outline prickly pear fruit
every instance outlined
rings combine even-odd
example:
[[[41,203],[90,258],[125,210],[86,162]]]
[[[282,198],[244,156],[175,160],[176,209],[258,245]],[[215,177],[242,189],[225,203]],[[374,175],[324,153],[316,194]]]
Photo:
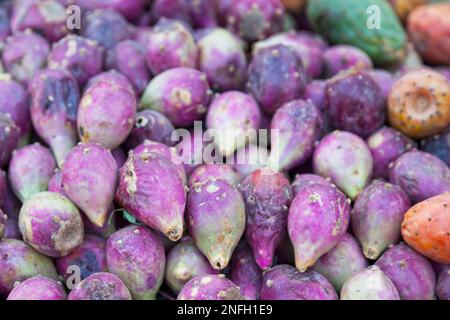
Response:
[[[307,84],[307,85],[301,97],[303,100],[309,100],[313,102],[322,112],[324,111],[326,107],[325,92],[326,85],[326,81],[322,80],[314,80]]]
[[[325,73],[328,78],[334,76],[340,72],[344,70],[350,69],[352,67],[356,67],[359,69],[371,69],[373,66],[372,62],[368,55],[363,51],[356,47],[348,45],[337,45],[329,48],[325,51],[323,56],[324,62]]]
[[[11,118],[11,116],[7,113],[0,112],[0,167],[7,165],[14,151],[18,144],[20,137],[20,129],[14,122]]]
[[[98,74],[95,76],[89,79],[88,83],[83,87],[83,94],[91,87],[98,82],[106,82],[110,87],[114,88],[118,86],[127,88],[131,91],[135,93],[136,92],[131,82],[127,78],[126,76],[119,72],[115,70],[110,70]]]
[[[385,101],[387,101],[389,97],[392,88],[395,82],[395,79],[393,74],[386,70],[382,69],[374,69],[370,70],[364,71],[372,77],[375,82],[379,85],[382,90]]]
[[[67,300],[132,300],[130,291],[121,279],[113,274],[105,272],[99,272],[91,275],[76,285],[76,286],[70,293]]]
[[[450,266],[447,265],[439,272],[437,280],[436,290],[436,294],[439,300],[450,300]]]
[[[208,164],[202,165],[194,170],[189,177],[189,181],[188,186],[192,188],[195,184],[203,182],[207,180],[215,180],[220,179],[228,182],[231,186],[236,187],[239,183],[241,179],[241,175],[230,165],[226,164],[216,164]]]
[[[227,163],[232,163],[236,171],[242,176],[246,176],[252,173],[254,171],[266,167],[269,154],[267,148],[262,145],[261,141],[258,141],[258,145],[250,144],[240,149],[233,155],[227,158]]]
[[[183,287],[178,296],[177,300],[244,300],[244,297],[241,295],[239,287],[223,275],[201,275],[192,279]]]
[[[317,184],[331,185],[331,181],[330,183],[327,179],[325,179],[320,176],[313,174],[299,174],[301,175],[296,175],[293,182],[291,186],[294,197],[304,188],[308,188],[310,185]]]
[[[450,125],[445,131],[438,135],[431,137],[425,141],[421,141],[421,146],[423,150],[439,158],[447,164],[447,166],[450,166]]]
[[[183,138],[175,147],[178,153],[182,160],[187,176],[188,176],[198,167],[203,164],[203,155],[206,147],[206,143],[203,139],[203,134],[202,130],[191,130],[188,136]]]
[[[0,239],[2,239],[5,235],[5,230],[6,232],[8,218],[6,214],[5,215],[1,209],[0,210]]]
[[[50,278],[39,275],[29,278],[15,286],[6,299],[9,300],[67,300],[67,295],[62,284]]]

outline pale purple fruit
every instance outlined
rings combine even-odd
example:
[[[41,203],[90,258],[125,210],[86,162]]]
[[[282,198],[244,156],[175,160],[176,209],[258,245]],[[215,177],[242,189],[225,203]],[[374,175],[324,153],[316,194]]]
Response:
[[[303,93],[301,97],[304,100],[309,100],[313,102],[322,112],[324,112],[326,108],[325,91],[326,85],[326,81],[322,80],[314,80],[307,84]]]
[[[260,290],[262,282],[262,278],[263,274],[254,259],[253,254],[251,249],[245,241],[241,241],[241,242],[236,249],[231,260],[229,276],[231,281],[233,281],[240,289],[242,296],[247,300],[258,300],[260,296]]]
[[[338,293],[346,281],[354,275],[367,268],[368,266],[368,262],[364,256],[361,248],[359,244],[353,236],[347,233],[335,247],[318,259],[312,269],[325,276],[334,286]]]
[[[63,286],[61,282],[39,275],[33,277],[29,278],[15,286],[8,296],[6,300],[54,300],[67,300],[67,295]]]
[[[412,249],[404,243],[400,243],[389,248],[375,263],[395,285],[402,300],[435,300],[436,276],[431,263],[423,256]]]
[[[109,208],[113,201],[118,178],[118,169],[117,164],[110,151],[99,145],[91,144],[80,144],[72,149],[65,162],[62,171],[62,182],[64,190],[67,195],[87,216],[92,223],[99,227],[103,226],[109,214]]]
[[[7,72],[13,76],[18,81],[24,85],[27,85],[37,71],[45,67],[47,58],[50,51],[50,46],[46,39],[40,35],[31,31],[29,28],[24,32],[20,32],[8,38],[2,52],[2,58],[3,64]]]
[[[205,31],[204,35],[198,40],[199,54],[199,68],[205,73],[212,88],[220,92],[232,90],[238,90],[242,88],[246,77],[247,65],[247,61],[243,44],[240,39],[225,29],[218,28]]]
[[[9,167],[8,176],[12,188],[16,196],[23,202],[27,200],[34,194],[47,190],[48,183],[56,167],[56,163],[50,150],[38,143],[35,143],[14,151]]]
[[[133,300],[130,291],[121,279],[113,274],[105,272],[99,272],[91,275],[76,285],[76,286],[70,293],[67,300]]]
[[[183,138],[175,147],[177,150],[179,155],[182,160],[187,176],[188,176],[198,167],[203,164],[203,154],[206,147],[206,143],[203,139],[203,134],[202,130],[191,130],[188,136]]]
[[[196,29],[201,28],[210,28],[214,27],[218,25],[216,9],[216,2],[208,0],[187,0],[187,7],[191,17],[192,24]]]
[[[370,181],[373,169],[373,160],[369,149],[364,141],[359,137],[349,132],[341,131],[334,131],[326,136],[321,140],[314,153],[313,158],[313,163],[314,173],[326,178],[330,178],[332,182],[350,198],[355,199],[358,194],[363,190]]]
[[[219,272],[212,268],[205,256],[196,248],[192,240],[188,237],[183,239],[182,239],[180,243],[170,250],[167,256],[167,259],[165,275],[165,281],[174,293],[178,294],[186,283],[193,278],[197,276],[211,274],[216,274]]]
[[[448,265],[444,265],[442,269],[438,274],[437,281],[436,290],[436,294],[439,300],[450,300],[450,266]]]
[[[29,89],[31,97],[31,117],[34,129],[38,134],[51,148],[55,156],[57,163],[61,167],[67,155],[76,144],[77,140],[76,121],[79,99],[79,89],[75,78],[67,71],[63,69],[46,69],[37,73],[29,85]]]
[[[170,240],[175,241],[179,240],[182,236],[184,225],[184,213],[186,201],[186,194],[184,182],[180,175],[180,168],[173,164],[171,160],[157,153],[144,151],[138,154],[130,152],[128,160],[120,170],[119,184],[117,190],[117,197],[124,208],[141,222],[148,226],[165,234]]]
[[[217,164],[214,163],[210,164],[206,164],[202,165],[194,170],[191,174],[189,178],[188,186],[192,188],[195,184],[210,180],[215,180],[219,179],[223,180],[227,182],[231,185],[235,187],[238,185],[241,179],[241,175],[230,165],[226,164]]]
[[[340,293],[341,300],[400,300],[399,294],[394,284],[378,266],[373,265],[364,270],[361,271],[346,281]]]
[[[132,91],[136,94],[135,89],[130,81],[121,73],[115,70],[109,70],[111,71],[106,71],[98,74],[90,79],[83,89],[83,94],[92,86],[98,82],[103,82],[108,83],[110,87],[117,87],[115,86],[125,87]]]
[[[386,249],[391,245],[397,243],[401,237],[401,225],[404,215],[411,205],[407,195],[400,187],[380,180],[375,180],[360,193],[356,199],[352,213],[352,229],[355,236],[361,245],[365,256],[372,260],[376,260],[381,254]]]
[[[182,289],[179,294],[177,300],[182,300],[244,300],[239,287],[223,275],[201,275],[191,279]]]
[[[154,75],[156,75],[173,68],[181,67],[196,68],[198,60],[198,48],[193,35],[189,29],[180,21],[161,18],[153,28],[147,40],[145,56],[148,66]]]
[[[71,0],[74,4],[80,6],[83,10],[107,9],[111,9],[123,15],[127,20],[133,21],[137,19],[145,9],[146,0]]]
[[[199,250],[207,257],[212,267],[218,270],[224,269],[228,264],[232,254],[244,232],[246,219],[245,212],[245,206],[240,192],[223,180],[209,180],[202,183],[197,184],[190,190],[187,203],[186,218],[189,232]]]
[[[297,55],[294,49],[290,46],[280,44],[262,49],[257,52],[248,68],[248,78],[247,89],[254,97],[266,114],[272,114],[285,103],[299,98],[306,87],[306,76],[301,59]]]
[[[142,226],[129,226],[116,232],[109,237],[107,241],[107,265],[110,272],[121,278],[130,291],[133,299],[140,300],[154,300],[159,289],[163,281],[166,259],[162,242],[154,232]]]
[[[323,55],[324,63],[325,75],[329,78],[334,76],[340,72],[351,68],[356,67],[360,69],[369,69],[373,68],[373,64],[369,56],[365,52],[358,48],[348,45],[338,45],[327,48]]]
[[[239,186],[245,205],[247,217],[247,223],[245,233],[248,242],[252,249],[255,260],[259,267],[264,270],[272,266],[275,250],[284,238],[286,234],[286,230],[289,208],[292,198],[292,193],[289,181],[282,173],[276,172],[269,169],[259,169],[243,179]]]
[[[401,155],[411,149],[417,147],[417,143],[400,132],[390,127],[382,127],[367,138],[366,142],[371,152],[373,159],[373,178],[382,178],[388,181],[389,177],[389,165],[397,159]]]
[[[242,147],[248,142],[254,142],[257,138],[257,130],[259,129],[261,120],[261,113],[257,103],[251,96],[241,92],[235,91],[229,91],[216,96],[210,105],[206,119],[206,126],[211,137],[214,141],[220,154],[224,156],[229,156]]]
[[[403,189],[410,199],[412,203],[416,203],[446,192],[450,192],[450,169],[442,160],[428,153],[422,151],[412,150],[400,156],[390,167],[390,182],[398,185]]]
[[[269,153],[266,147],[262,145],[261,141],[258,141],[258,145],[250,144],[236,151],[236,153],[228,158],[226,164],[232,164],[237,172],[242,176],[246,176],[250,174],[256,170],[266,167],[268,159]]]
[[[374,70],[370,70],[366,71],[375,81],[380,87],[382,89],[385,100],[386,102],[388,98],[395,81],[394,75],[388,71],[381,69],[372,69]]]
[[[122,81],[110,79],[110,81],[100,80],[93,82],[85,92],[80,102],[77,119],[78,132],[82,142],[89,143],[99,143],[106,148],[113,149],[121,145],[126,139],[132,130],[135,120],[137,109],[137,99],[133,89],[131,83],[126,84]]]
[[[291,186],[294,197],[303,189],[315,184],[331,185],[331,182],[330,182],[326,179],[314,174],[300,174],[295,176],[294,180]]]
[[[14,150],[17,146],[20,138],[20,129],[11,118],[10,114],[2,112],[0,112],[0,167],[3,167],[8,164],[9,161]]]
[[[350,201],[336,187],[323,184],[314,184],[306,188],[301,189],[292,202],[288,217],[288,232],[294,248],[296,264],[297,269],[302,272],[306,271],[309,267],[313,266],[320,257],[330,251],[335,245],[341,241],[345,234],[349,223],[351,206]]]
[[[309,101],[299,100],[295,100],[285,104],[277,110],[271,121],[271,153],[268,159],[267,166],[274,170],[288,170],[305,163],[311,156],[313,152],[315,144],[320,137],[323,124],[323,118],[319,108]]]
[[[278,265],[265,273],[262,281],[261,294],[261,300],[338,300],[338,296],[332,284],[323,276],[319,273],[314,271],[300,272],[293,267],[288,265]]]

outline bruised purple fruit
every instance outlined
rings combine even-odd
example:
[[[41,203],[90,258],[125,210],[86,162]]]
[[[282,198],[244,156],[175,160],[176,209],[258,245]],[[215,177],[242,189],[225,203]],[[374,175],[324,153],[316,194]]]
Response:
[[[334,131],[323,138],[315,150],[313,157],[313,163],[314,173],[326,178],[330,178],[332,182],[350,198],[353,199],[363,190],[370,181],[373,169],[373,160],[369,149],[364,141],[359,137],[349,132],[341,131]]]
[[[216,274],[219,272],[212,268],[206,258],[195,246],[192,240],[188,236],[168,252],[167,259],[165,277],[165,281],[174,293],[178,294],[186,283],[193,278],[197,276],[211,274]]]
[[[225,277],[225,275],[200,275],[193,278],[188,282],[185,285],[180,292],[177,299],[180,300],[207,300],[211,301],[216,300],[244,300],[239,287],[230,280]]]
[[[247,217],[247,223],[245,233],[247,241],[252,249],[255,260],[258,266],[264,270],[272,266],[275,250],[284,238],[286,234],[286,230],[289,208],[292,198],[292,192],[289,181],[282,173],[276,172],[269,169],[258,169],[244,179],[243,179],[239,186],[245,205]]]
[[[313,267],[313,270],[318,272],[327,278],[339,293],[342,287],[347,280],[354,275],[367,268],[368,266],[368,262],[364,256],[359,244],[353,236],[348,233],[346,233],[342,239],[335,247],[318,259],[316,263]]]
[[[246,218],[244,201],[239,191],[223,180],[209,180],[195,185],[194,185],[189,192],[187,204],[186,217],[189,232],[199,250],[207,257],[212,267],[218,270],[224,269],[228,264],[233,252],[242,236],[244,232]]]
[[[249,95],[238,91],[229,91],[218,95],[214,98],[209,108],[206,118],[206,126],[210,135],[217,147],[219,153],[226,157],[231,155],[237,150],[244,146],[248,142],[255,142],[257,138],[257,130],[259,129],[261,121],[261,113],[258,105],[254,99]]]
[[[124,40],[116,45],[113,49],[109,50],[106,57],[105,64],[108,69],[116,69],[127,77],[133,85],[138,93],[142,93],[147,85],[151,77],[145,59],[145,47],[137,41],[131,40]]]
[[[179,168],[168,159],[160,154],[152,152],[141,152],[137,155],[131,150],[128,160],[120,170],[119,184],[117,190],[117,196],[119,201],[128,212],[134,216],[141,222],[148,226],[165,234],[170,240],[175,241],[179,240],[182,236],[184,225],[184,213],[186,201],[186,193],[183,179],[181,178]]]
[[[193,125],[194,121],[202,119],[206,113],[209,104],[211,93],[206,75],[204,73],[194,69],[182,67],[183,68],[174,68],[166,71],[160,74],[150,81],[141,99],[140,104],[140,109],[150,109],[158,111],[166,115],[175,127],[188,127]]]
[[[67,295],[63,286],[59,281],[39,275],[33,277],[29,278],[15,286],[8,296],[7,300],[54,300],[67,300]]]
[[[92,83],[89,88],[85,91],[80,103],[77,118],[78,133],[82,142],[87,143],[99,143],[106,148],[113,149],[121,145],[126,139],[132,130],[135,120],[137,109],[137,98],[131,84],[127,80],[127,85],[121,81],[112,79],[108,81],[100,79]]]
[[[434,155],[439,158],[447,164],[447,166],[450,166],[450,127],[449,127],[441,133],[421,142],[421,147],[424,151]]]
[[[303,164],[311,157],[315,144],[320,137],[323,124],[323,117],[318,107],[309,101],[299,100],[295,100],[285,104],[277,110],[271,121],[271,153],[268,159],[267,166],[274,170],[290,169]]]
[[[212,88],[220,92],[232,90],[238,90],[242,88],[246,77],[247,67],[247,61],[243,44],[240,39],[225,29],[219,28],[216,28],[206,31],[206,34],[201,37],[198,42],[199,52],[199,68],[205,73]]]
[[[19,142],[21,129],[20,129],[11,118],[11,115],[8,113],[0,112],[0,167],[3,167],[7,165],[15,148],[16,148]]]
[[[231,185],[235,187],[240,183],[241,176],[231,165],[225,164],[217,164],[213,163],[211,164],[205,164],[195,169],[192,173],[189,178],[188,186],[192,188],[195,184],[210,180],[219,179],[223,180],[227,182]]]
[[[106,272],[99,272],[91,275],[76,285],[74,289],[69,293],[68,300],[133,300],[130,291],[121,279],[113,274]]]
[[[412,203],[420,202],[432,197],[446,192],[450,192],[450,169],[442,160],[432,155],[422,151],[412,150],[401,155],[390,167],[390,182],[398,185],[403,189],[410,199]]]
[[[397,243],[401,237],[401,225],[404,215],[411,205],[407,195],[400,187],[380,180],[375,180],[361,192],[356,199],[352,213],[352,229],[355,236],[361,245],[365,256],[372,260],[376,260],[382,253],[386,249],[391,245]]]
[[[367,138],[366,142],[371,152],[373,159],[373,177],[378,178],[389,179],[389,165],[397,159],[400,155],[417,146],[416,142],[394,129],[389,127],[382,127]]]
[[[55,156],[57,163],[61,167],[67,155],[76,144],[77,140],[76,121],[79,99],[79,89],[75,78],[67,71],[63,69],[46,69],[37,73],[31,82],[29,88],[31,99],[31,119],[35,130],[38,134],[51,148]]]
[[[331,182],[330,182],[326,179],[320,176],[313,174],[300,174],[295,176],[294,180],[291,186],[294,197],[303,189],[308,187],[314,184],[331,185]]]
[[[196,68],[198,60],[198,48],[194,38],[190,30],[182,22],[175,20],[169,20],[162,17],[153,28],[147,40],[145,56],[148,65],[153,74],[156,75],[173,68],[181,67]]]
[[[18,33],[8,38],[2,52],[2,58],[3,64],[7,72],[13,76],[18,81],[24,85],[27,85],[37,71],[45,67],[47,58],[50,51],[50,46],[46,39],[40,35],[35,33],[28,29],[24,32]]]
[[[319,273],[314,271],[300,272],[293,267],[288,265],[278,265],[265,273],[262,281],[261,294],[261,300],[338,300],[338,296],[332,284],[323,276]]]
[[[163,281],[166,259],[163,244],[156,234],[145,227],[139,226],[130,226],[121,229],[110,236],[107,241],[107,265],[110,272],[121,278],[129,289],[133,298],[137,300],[154,300],[159,289]]]
[[[450,300],[450,265],[445,265],[447,266],[443,266],[442,270],[438,273],[436,288],[436,294],[439,300]]]
[[[11,186],[15,194],[23,203],[35,194],[47,190],[48,183],[56,167],[56,163],[50,150],[38,143],[31,144],[15,151],[14,152],[9,167],[8,175]]]
[[[95,273],[107,271],[106,256],[106,240],[100,237],[92,235],[85,235],[83,243],[68,255],[64,257],[60,257],[56,259],[55,263],[58,273],[67,280],[73,273],[76,267],[80,272],[80,279],[82,280]]]
[[[109,214],[109,208],[113,201],[118,178],[118,169],[117,164],[110,151],[99,145],[93,144],[79,144],[69,153],[62,169],[62,182],[64,190],[67,195],[87,216],[92,223],[99,227],[103,226]]]
[[[347,70],[353,67],[356,67],[360,69],[373,69],[373,64],[369,56],[365,52],[358,48],[348,45],[337,45],[329,48],[325,51],[323,56],[324,62],[325,75],[329,78],[334,76],[343,70]]]
[[[251,249],[245,241],[241,241],[241,242],[236,249],[231,260],[230,272],[229,274],[230,280],[234,282],[240,289],[242,296],[247,300],[258,300],[260,297],[260,290],[262,282],[262,272],[256,263]]]
[[[375,81],[380,87],[382,89],[385,100],[386,102],[388,98],[395,81],[394,75],[388,71],[380,69],[372,69],[374,70],[370,70],[366,71]]]
[[[145,9],[146,0],[71,0],[74,4],[85,10],[106,9],[111,9],[123,15],[127,20],[133,21],[137,19]]]
[[[261,144],[261,141],[258,141],[258,145],[250,144],[236,151],[236,153],[228,158],[226,164],[233,164],[235,170],[242,176],[246,176],[250,174],[256,170],[266,167],[268,159],[269,152],[265,146]]]
[[[302,62],[292,47],[281,44],[262,49],[255,54],[248,70],[248,80],[247,87],[249,92],[253,95],[264,111],[268,114],[272,114],[285,103],[299,98],[306,87],[306,77]]]
[[[14,1],[11,20],[11,29],[13,34],[27,29],[31,29],[36,32],[42,34],[49,42],[57,41],[69,32],[66,22],[67,21],[66,10],[62,1],[56,0],[49,0],[45,1],[39,0],[23,0],[19,1]]]
[[[326,106],[325,99],[325,95],[326,81],[322,80],[314,80],[307,84],[303,93],[301,97],[304,100],[309,100],[313,102],[322,112],[325,110]]]
[[[359,135],[365,137],[371,134],[381,127],[385,121],[386,117],[386,111],[384,95],[380,87],[370,75],[356,70],[350,70],[350,71],[340,74],[328,81],[326,88],[326,98],[327,108],[331,124],[336,129],[348,131]]]
[[[435,300],[436,275],[430,262],[423,256],[412,249],[404,243],[400,243],[391,247],[376,261],[376,265],[386,274],[395,285],[402,300]]]
[[[389,278],[382,272],[378,266],[373,265],[364,270],[361,271],[346,281],[340,293],[341,300],[400,300],[399,294],[395,286]]]
[[[52,48],[47,59],[47,67],[53,69],[65,69],[71,72],[80,87],[84,86],[90,78],[101,72],[103,67],[103,49],[96,41],[71,34],[53,44]]]
[[[114,87],[118,86],[127,88],[135,93],[135,89],[130,81],[121,73],[115,70],[109,70],[111,71],[106,71],[98,74],[90,79],[83,89],[83,94],[91,87],[95,84],[99,82],[103,82],[109,84],[110,87]]]

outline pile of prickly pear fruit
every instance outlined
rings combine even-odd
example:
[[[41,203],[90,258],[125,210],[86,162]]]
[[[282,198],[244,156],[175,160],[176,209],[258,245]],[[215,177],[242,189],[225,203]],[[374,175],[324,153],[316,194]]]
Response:
[[[9,300],[407,300],[450,300],[450,1],[420,0],[207,0],[5,0],[0,3],[0,297]]]

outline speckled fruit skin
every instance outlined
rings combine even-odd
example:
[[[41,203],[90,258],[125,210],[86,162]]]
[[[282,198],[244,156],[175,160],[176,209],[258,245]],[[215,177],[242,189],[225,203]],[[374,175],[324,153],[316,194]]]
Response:
[[[229,276],[231,281],[233,281],[240,289],[242,296],[247,300],[258,300],[260,297],[260,290],[262,282],[262,272],[254,259],[252,251],[249,245],[245,241],[241,241],[235,251],[231,260]]]
[[[372,77],[355,69],[340,74],[328,81],[326,88],[326,101],[330,122],[335,129],[348,131],[363,137],[368,136],[382,126],[386,118],[384,95],[379,85],[374,81]]]
[[[352,213],[351,220],[353,233],[361,245],[365,256],[372,260],[376,260],[381,254],[386,249],[391,245],[396,243],[400,240],[401,234],[401,225],[405,213],[410,207],[410,202],[408,197],[404,191],[398,186],[379,180],[375,180],[361,192],[356,199]]]
[[[11,186],[16,196],[23,202],[29,199],[33,194],[47,190],[48,181],[51,177],[56,166],[56,164],[50,149],[43,147],[39,142],[14,151],[9,165],[8,176]]]
[[[214,163],[202,165],[194,170],[191,174],[189,178],[188,186],[192,188],[195,184],[203,182],[207,180],[221,179],[227,182],[234,187],[237,187],[241,179],[241,175],[231,165],[223,164],[217,164]]]
[[[109,271],[122,279],[130,291],[134,300],[154,300],[163,280],[166,260],[163,244],[159,238],[153,231],[141,226],[129,226],[116,232],[107,239],[107,263]]]
[[[395,184],[399,185],[409,197],[412,203],[416,203],[440,194],[446,192],[450,192],[450,169],[442,160],[432,155],[421,151],[413,150],[405,153],[396,160],[390,168],[390,181]]]
[[[130,291],[121,279],[113,274],[105,272],[99,272],[91,275],[76,285],[76,286],[70,293],[67,300],[133,300]]]
[[[62,170],[62,182],[64,190],[67,195],[87,216],[92,223],[99,227],[103,226],[109,214],[108,210],[113,200],[118,178],[118,169],[117,164],[110,151],[99,145],[93,144],[81,144],[74,147],[67,157]]]
[[[252,142],[258,137],[254,134],[246,135],[247,131],[253,133],[260,128],[261,120],[261,112],[257,103],[250,95],[237,91],[228,91],[228,92],[216,95],[209,107],[206,119],[206,128],[214,133],[214,141],[220,154],[224,156],[230,156],[238,149],[245,146],[246,141]]]
[[[252,173],[254,171],[266,167],[269,154],[269,152],[266,147],[260,145],[248,144],[248,145],[236,151],[236,153],[228,158],[227,159],[227,163],[233,163],[234,169],[242,176],[246,176]]]
[[[447,265],[440,271],[437,278],[436,293],[437,296],[439,300],[450,300],[450,266]]]
[[[25,202],[21,209],[19,217],[19,227],[23,237],[24,241],[31,245],[37,251],[47,256],[54,257],[59,257],[66,256],[83,242],[84,228],[81,216],[77,208],[68,198],[57,193],[47,192],[41,192],[33,195]]]
[[[33,248],[22,241],[13,239],[2,239],[0,243],[0,293],[7,295],[13,288],[15,282],[24,280],[37,275],[41,275],[55,280],[59,279],[52,261],[47,257],[37,252]]]
[[[392,88],[394,84],[396,79],[392,73],[386,70],[382,69],[373,69],[371,70],[367,70],[366,73],[370,75],[377,84],[379,85],[383,92],[383,94],[385,101],[387,101],[389,97]]]
[[[174,126],[178,127],[182,126],[187,127],[191,126],[196,120],[201,120],[206,113],[210,98],[211,93],[206,75],[202,72],[189,68],[173,68],[160,74],[150,81],[141,99],[140,104],[140,109],[152,109],[163,113],[169,118]]]
[[[105,9],[111,9],[116,11],[121,14],[127,19],[133,21],[137,19],[144,10],[146,2],[145,0],[90,0],[73,0],[72,2],[77,5],[86,10]]]
[[[401,243],[391,247],[377,260],[376,264],[391,280],[397,289],[402,300],[435,300],[436,275],[430,262],[424,257],[419,254],[403,243]]]
[[[228,264],[233,252],[244,232],[246,220],[244,202],[239,191],[223,180],[209,180],[194,186],[189,192],[187,205],[186,218],[189,232],[199,250],[207,257],[212,267],[218,270],[224,269]]]
[[[313,163],[314,173],[320,175],[325,178],[330,178],[333,183],[349,197],[353,199],[361,192],[370,181],[372,175],[373,165],[373,160],[370,151],[364,141],[357,136],[349,132],[341,131],[334,131],[322,139],[315,151],[313,157]]]
[[[142,143],[146,140],[150,140],[171,146],[175,143],[171,140],[172,133],[175,129],[169,119],[163,114],[157,111],[151,110],[144,110],[137,113],[134,127],[126,140],[125,145],[128,149],[133,149]]]
[[[389,278],[381,271],[379,267],[374,265],[369,267],[366,269],[361,271],[346,281],[341,291],[340,296],[341,300],[400,300],[399,294],[395,286]]]
[[[71,266],[76,266],[80,268],[80,279],[82,280],[95,273],[107,271],[106,258],[106,240],[97,236],[89,234],[85,235],[83,243],[75,249],[67,256],[58,258],[54,261],[59,275],[63,276],[67,280],[72,275]]]
[[[390,124],[408,136],[414,138],[424,138],[439,133],[450,124],[450,82],[442,75],[434,71],[427,69],[420,69],[407,73],[396,82],[393,87],[388,102],[388,114]]]
[[[67,300],[67,295],[62,284],[50,278],[45,277],[38,275],[33,277],[29,278],[15,286],[6,299],[9,300]]]
[[[450,45],[448,42],[448,34],[450,31],[450,23],[448,20],[448,16],[450,16],[450,3],[437,3],[418,7],[410,14],[407,27],[411,40],[421,55],[427,62],[435,64],[450,64]]]
[[[368,263],[362,252],[360,245],[354,237],[347,232],[342,239],[334,248],[317,260],[316,264],[314,265],[312,269],[326,277],[333,285],[339,293],[342,287],[347,280],[354,275],[368,267]]]
[[[350,69],[352,67],[357,67],[360,69],[370,69],[374,66],[370,58],[365,52],[358,48],[353,46],[347,45],[337,45],[328,48],[324,53],[323,57],[324,61],[324,67],[326,76],[329,77],[335,76],[335,75],[344,70]]]
[[[29,30],[24,31],[7,38],[5,45],[2,52],[2,61],[6,71],[14,77],[18,81],[24,85],[27,85],[34,75],[36,71],[41,69],[45,66],[47,57],[50,50],[50,46],[46,39],[40,35]]]
[[[295,176],[294,180],[291,185],[292,191],[294,197],[303,189],[308,187],[314,184],[317,184],[332,185],[332,183],[326,179],[318,175],[312,174],[300,174]]]
[[[29,86],[29,90],[31,98],[31,119],[35,130],[42,139],[49,145],[53,152],[59,167],[63,164],[65,158],[71,149],[75,146],[77,141],[76,122],[78,106],[80,98],[79,88],[75,79],[69,72],[63,69],[46,69],[38,72],[32,80]]]
[[[322,80],[314,80],[310,82],[309,82],[305,88],[305,89],[301,97],[301,99],[305,100],[309,100],[311,101],[323,112],[325,111],[326,105],[325,95],[326,81]]]
[[[10,158],[18,144],[20,136],[20,130],[11,118],[9,114],[1,112],[0,115],[0,167],[7,165]]]
[[[402,224],[402,235],[404,240],[414,249],[420,253],[437,262],[445,264],[450,264],[450,244],[448,240],[448,235],[450,228],[450,193],[446,193],[431,198],[417,204],[408,210]]]
[[[160,74],[164,71],[174,68],[181,67],[196,68],[198,61],[198,47],[190,30],[181,22],[177,20],[169,20],[162,17],[153,28],[147,40],[145,57],[148,66],[154,75]]]
[[[187,282],[197,276],[211,274],[218,274],[218,271],[212,268],[205,256],[196,248],[194,243],[191,238],[187,237],[182,239],[180,243],[170,250],[167,256],[165,279],[166,284],[170,287],[175,294],[178,294]]]
[[[274,170],[290,169],[303,164],[311,157],[315,144],[320,137],[323,124],[323,117],[318,107],[311,102],[299,99],[287,103],[277,110],[272,119],[270,126],[271,130],[277,130],[277,134],[271,134],[271,142],[272,150],[267,162],[267,166]]]
[[[317,272],[313,271],[303,272],[305,273],[300,272],[293,267],[288,265],[278,265],[265,273],[262,281],[261,294],[261,300],[338,300],[338,296],[332,284],[323,276]]]
[[[276,172],[269,169],[258,169],[242,180],[239,186],[245,205],[247,217],[247,223],[245,233],[248,242],[252,249],[255,260],[258,266],[264,270],[272,266],[275,250],[286,235],[287,218],[292,197],[292,192],[289,180],[285,177],[283,173]]]
[[[125,86],[121,81],[112,81],[98,80],[91,85],[85,92],[80,102],[77,119],[78,132],[82,142],[89,143],[99,143],[109,149],[113,149],[121,145],[126,139],[132,130],[135,120],[137,109],[137,101],[135,93],[131,88],[131,83]]]
[[[367,138],[366,142],[371,152],[373,160],[373,178],[382,178],[388,181],[389,177],[389,165],[395,161],[400,156],[404,153],[418,146],[417,143],[400,132],[392,128],[384,126],[376,131]]]
[[[281,44],[259,50],[253,58],[249,66],[247,89],[255,98],[260,105],[263,111],[268,114],[272,114],[285,103],[293,100],[299,98],[306,85],[306,76],[302,62],[295,51],[291,46]]]
[[[225,91],[241,89],[246,78],[247,65],[247,61],[244,49],[244,45],[240,39],[225,29],[219,28],[215,28],[205,32],[207,33],[198,40],[199,54],[199,68],[205,73],[212,88],[221,92]]]
[[[110,70],[98,74],[93,77],[89,79],[88,83],[83,87],[83,93],[87,92],[88,89],[98,82],[106,82],[111,87],[119,86],[128,88],[131,91],[137,94],[131,82],[121,73],[115,70]]]
[[[310,267],[314,265],[318,258],[332,249],[342,238],[346,233],[350,217],[350,201],[336,187],[322,184],[314,184],[299,191],[291,204],[288,217],[288,233],[293,245],[295,253],[295,265],[299,271],[304,272]]]
[[[180,292],[177,299],[181,300],[244,300],[244,297],[241,295],[239,287],[223,275],[201,275],[203,276],[198,276],[190,280],[183,288]]]
[[[439,158],[447,164],[447,166],[450,166],[450,125],[447,129],[440,134],[429,138],[426,140],[421,142],[421,148],[426,152],[430,153]]]

